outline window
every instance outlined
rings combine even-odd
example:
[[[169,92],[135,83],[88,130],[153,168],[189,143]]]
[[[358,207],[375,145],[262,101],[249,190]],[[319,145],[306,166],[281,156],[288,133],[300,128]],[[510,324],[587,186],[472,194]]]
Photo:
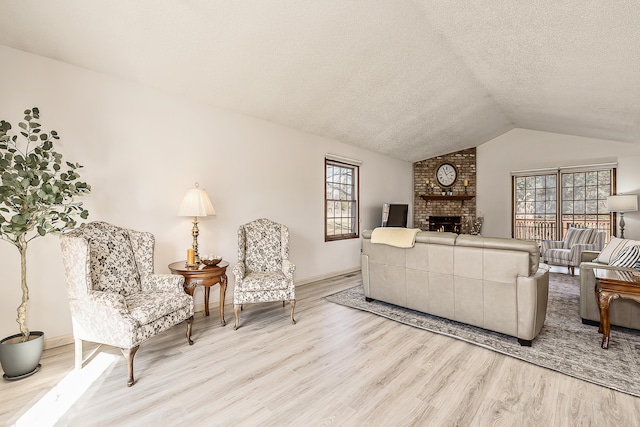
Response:
[[[357,165],[331,159],[327,156],[325,160],[325,241],[339,240],[359,237],[359,166]]]
[[[555,240],[557,229],[556,225],[557,219],[557,174],[549,174],[547,175],[520,176],[514,177],[514,237],[521,239],[529,239],[538,241],[545,240]]]
[[[611,228],[611,215],[607,209],[606,198],[612,194],[612,170],[607,170],[578,172],[565,173],[561,172],[561,214],[563,237],[570,226],[582,228],[591,228],[607,232],[607,241],[609,240]]]
[[[602,165],[593,167],[575,168],[564,168],[528,173],[512,173],[513,199],[513,238],[536,240],[539,244],[543,240],[563,240],[568,227],[593,228],[607,233],[607,240],[611,237],[612,215],[607,209],[606,202],[607,195],[615,194],[615,168],[609,165]]]

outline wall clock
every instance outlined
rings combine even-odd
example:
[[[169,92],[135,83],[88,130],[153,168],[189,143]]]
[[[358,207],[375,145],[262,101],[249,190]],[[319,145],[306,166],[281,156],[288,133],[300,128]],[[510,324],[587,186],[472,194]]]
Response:
[[[453,186],[457,179],[458,175],[458,171],[455,165],[451,163],[447,162],[443,162],[437,167],[436,172],[436,179],[440,187],[445,188],[449,188]]]

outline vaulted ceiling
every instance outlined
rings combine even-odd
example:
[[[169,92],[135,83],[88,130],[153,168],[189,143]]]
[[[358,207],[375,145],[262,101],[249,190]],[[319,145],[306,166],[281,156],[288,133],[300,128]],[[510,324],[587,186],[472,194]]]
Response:
[[[630,142],[640,144],[640,2],[635,0],[474,0],[467,2],[440,0],[318,0],[296,1],[272,0],[55,0],[2,0],[0,7],[0,44],[135,82],[212,105],[376,151],[402,160],[415,161],[479,145],[515,127]]]

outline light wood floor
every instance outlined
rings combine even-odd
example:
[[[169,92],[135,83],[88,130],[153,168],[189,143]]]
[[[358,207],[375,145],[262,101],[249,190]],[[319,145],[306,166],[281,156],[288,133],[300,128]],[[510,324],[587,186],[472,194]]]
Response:
[[[53,409],[42,409],[49,420],[59,419],[57,425],[86,426],[116,426],[179,425],[191,426],[262,425],[335,425],[358,426],[446,425],[563,426],[567,425],[620,426],[640,426],[640,399],[575,379],[450,338],[423,331],[370,314],[324,301],[324,296],[358,284],[361,276],[338,277],[298,287],[296,314],[298,325],[291,325],[287,309],[277,303],[246,306],[241,316],[241,329],[233,331],[231,306],[227,307],[228,326],[222,328],[216,315],[206,318],[200,313],[196,314],[194,346],[188,346],[183,336],[186,328],[180,325],[142,345],[135,359],[136,385],[126,388],[126,364],[118,349],[101,347],[101,354],[113,355],[114,361],[68,410],[57,416]],[[0,419],[3,425],[13,425],[52,388],[73,371],[73,345],[45,351],[40,372],[25,380],[0,383]]]

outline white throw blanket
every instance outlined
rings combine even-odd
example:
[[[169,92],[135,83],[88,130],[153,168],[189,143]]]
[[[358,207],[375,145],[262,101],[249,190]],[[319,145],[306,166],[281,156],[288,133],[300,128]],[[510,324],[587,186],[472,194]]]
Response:
[[[414,246],[416,234],[422,230],[418,229],[413,229],[394,227],[380,227],[373,230],[371,236],[371,243],[380,244],[384,244],[401,248],[410,248]]]

